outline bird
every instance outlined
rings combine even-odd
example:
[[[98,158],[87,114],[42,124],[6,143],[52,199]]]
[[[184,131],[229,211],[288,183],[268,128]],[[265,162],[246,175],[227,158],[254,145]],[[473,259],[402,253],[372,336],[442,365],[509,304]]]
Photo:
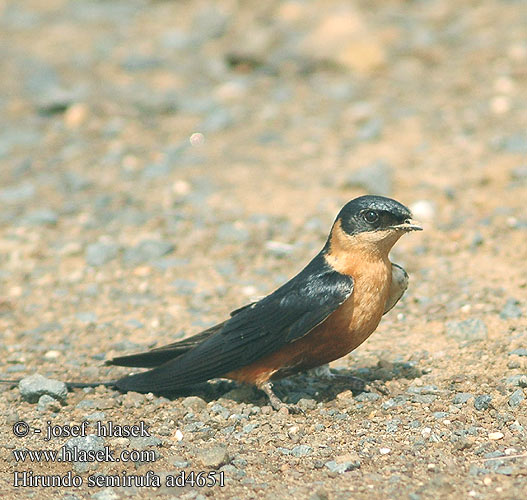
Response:
[[[311,370],[328,373],[327,364],[346,355],[358,347],[375,331],[383,315],[393,308],[406,291],[409,279],[405,269],[389,260],[390,250],[404,233],[422,230],[407,207],[393,199],[377,195],[364,195],[349,201],[338,213],[323,249],[294,277],[265,297],[232,311],[228,319],[185,339],[140,353],[117,357],[106,361],[107,365],[148,368],[147,371],[127,375],[111,382],[66,382],[68,388],[94,387],[100,385],[115,388],[123,392],[156,393],[160,394],[185,392],[210,379],[223,378],[255,386],[265,393],[274,409],[299,410],[282,402],[273,391],[273,381],[301,372]],[[0,380],[1,383],[19,383],[13,380]]]
[[[256,386],[267,395],[272,406],[277,410],[286,406],[273,391],[273,381],[301,372],[323,366],[350,353],[366,340],[376,329],[383,315],[392,309],[407,289],[409,277],[402,267],[389,261],[389,252],[402,235],[408,232],[422,230],[407,207],[393,199],[376,195],[364,195],[350,201],[338,212],[324,247],[299,273],[267,296],[233,311],[228,319],[188,338],[144,352],[114,358],[107,361],[109,365],[149,368],[149,370],[124,376],[111,384],[120,391],[170,393],[191,389],[196,385],[218,377]]]

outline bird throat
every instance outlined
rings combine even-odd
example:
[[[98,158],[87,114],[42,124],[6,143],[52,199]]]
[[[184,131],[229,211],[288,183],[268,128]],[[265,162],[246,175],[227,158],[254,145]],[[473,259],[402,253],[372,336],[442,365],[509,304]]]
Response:
[[[329,239],[328,249],[325,254],[325,258],[329,265],[339,273],[351,276],[356,280],[360,278],[362,274],[370,274],[369,266],[377,264],[388,266],[390,263],[388,255],[391,249],[403,233],[399,231],[391,229],[375,231],[362,232],[354,235],[350,235],[343,230],[341,224],[340,220],[337,220],[332,229]]]

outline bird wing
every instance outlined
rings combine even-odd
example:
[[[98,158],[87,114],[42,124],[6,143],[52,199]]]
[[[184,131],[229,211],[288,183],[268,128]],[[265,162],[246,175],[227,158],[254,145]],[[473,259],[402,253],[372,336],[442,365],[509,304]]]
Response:
[[[203,342],[222,328],[225,322],[213,326],[197,334],[170,344],[154,348],[148,351],[138,353],[124,356],[116,357],[110,360],[106,361],[106,365],[114,365],[121,366],[150,368],[159,366],[173,359],[178,357],[192,349]]]
[[[385,307],[383,314],[385,314],[393,308],[404,294],[408,286],[409,277],[405,270],[401,266],[392,263],[392,276],[390,289],[388,298]]]
[[[220,328],[202,342],[178,357],[167,362],[149,371],[125,377],[117,382],[117,387],[123,390],[132,390],[140,392],[167,392],[182,389],[215,377],[219,377],[233,370],[247,365],[279,349],[285,345],[301,338],[322,322],[347,299],[351,296],[353,289],[353,278],[335,271],[327,263],[321,252],[296,276],[274,292],[259,301],[238,310],[236,314],[222,324]]]
[[[140,353],[112,358],[111,360],[106,361],[106,365],[152,368],[163,364],[178,357],[202,343],[207,339],[222,329],[226,322],[227,321],[214,325],[199,333],[184,339]],[[252,302],[241,307],[229,313],[231,317],[237,314],[245,309],[253,306],[256,302]]]

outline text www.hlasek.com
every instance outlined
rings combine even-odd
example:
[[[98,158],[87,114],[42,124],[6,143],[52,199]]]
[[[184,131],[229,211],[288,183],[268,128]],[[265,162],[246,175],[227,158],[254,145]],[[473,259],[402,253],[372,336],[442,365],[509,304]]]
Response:
[[[116,458],[113,452],[107,445],[103,448],[95,450],[91,449],[80,449],[75,446],[64,446],[57,450],[39,450],[19,449],[12,452],[16,462],[67,462],[71,463],[76,462],[137,462],[148,463],[156,461],[156,454],[154,450],[122,450]]]

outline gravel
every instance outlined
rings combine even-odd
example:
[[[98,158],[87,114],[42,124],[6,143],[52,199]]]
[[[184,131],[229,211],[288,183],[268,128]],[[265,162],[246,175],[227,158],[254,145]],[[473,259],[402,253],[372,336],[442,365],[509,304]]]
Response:
[[[107,359],[171,343],[224,320],[230,312],[275,289],[304,267],[322,248],[336,215],[347,200],[366,193],[388,194],[411,208],[425,230],[400,237],[390,256],[410,274],[409,289],[394,309],[384,315],[375,333],[349,355],[332,363],[331,370],[366,380],[366,392],[352,391],[347,382],[304,373],[273,384],[277,394],[302,412],[273,411],[263,392],[224,380],[196,386],[182,394],[122,394],[108,386],[70,390],[65,398],[37,390],[28,402],[15,384],[0,384],[0,444],[5,460],[0,488],[7,498],[30,495],[47,500],[74,495],[79,500],[101,497],[178,498],[390,499],[435,500],[524,498],[527,415],[527,335],[525,257],[527,187],[525,169],[525,107],[527,54],[519,2],[488,1],[482,9],[466,2],[305,2],[278,0],[264,2],[152,2],[137,1],[57,2],[7,2],[0,15],[0,46],[17,48],[2,51],[0,118],[0,379],[16,379],[37,373],[52,381],[110,381],[140,369],[104,365]],[[79,424],[87,419],[91,435],[98,421],[127,425],[147,423],[151,437],[107,437],[102,444],[114,451],[154,452],[154,463],[136,456],[131,463],[17,463],[12,453],[15,449],[59,449],[71,436],[45,441],[32,429]],[[70,471],[81,476],[129,474],[224,473],[225,486],[170,488],[13,488],[13,471],[64,476]],[[26,421],[31,433],[16,439],[11,426]]]

